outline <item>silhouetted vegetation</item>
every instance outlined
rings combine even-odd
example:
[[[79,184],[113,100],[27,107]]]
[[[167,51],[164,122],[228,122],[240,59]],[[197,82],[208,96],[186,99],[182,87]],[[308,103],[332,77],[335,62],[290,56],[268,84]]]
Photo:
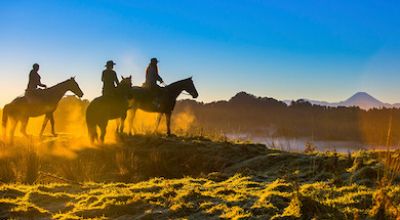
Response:
[[[228,101],[221,101],[209,103],[201,103],[190,100],[183,100],[178,103],[177,108],[177,112],[182,111],[190,111],[195,116],[196,120],[193,126],[208,131],[216,131],[226,133],[248,133],[256,135],[279,137],[313,137],[320,140],[344,140],[359,141],[363,143],[385,145],[387,141],[387,134],[390,118],[392,118],[392,134],[390,138],[390,144],[396,144],[400,142],[400,109],[390,109],[386,108],[378,109],[364,110],[357,107],[332,107],[313,105],[306,101],[302,100],[293,101],[290,105],[272,98],[266,98],[256,97],[244,92],[240,92]]]

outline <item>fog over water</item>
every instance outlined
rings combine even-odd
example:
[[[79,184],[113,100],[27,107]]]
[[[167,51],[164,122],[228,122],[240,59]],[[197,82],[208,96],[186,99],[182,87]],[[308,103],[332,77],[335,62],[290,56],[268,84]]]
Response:
[[[246,141],[250,141],[256,143],[260,143],[265,145],[269,148],[274,148],[287,151],[302,152],[304,151],[307,144],[310,144],[315,147],[315,149],[322,152],[329,151],[336,151],[342,153],[352,152],[362,150],[381,150],[386,149],[386,146],[380,146],[364,144],[356,141],[349,141],[317,140],[312,140],[311,136],[310,138],[305,137],[299,138],[279,137],[257,136],[249,134],[241,133],[243,134],[225,134],[230,139],[237,139]],[[400,146],[390,146],[391,149],[398,149]]]

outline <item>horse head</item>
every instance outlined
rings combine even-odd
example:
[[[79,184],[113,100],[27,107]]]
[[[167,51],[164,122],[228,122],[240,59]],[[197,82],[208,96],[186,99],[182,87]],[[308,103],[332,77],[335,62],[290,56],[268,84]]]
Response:
[[[132,88],[132,78],[131,76],[125,77],[121,76],[122,78],[122,79],[118,85],[116,89],[117,89],[117,93],[118,93],[125,96],[125,95],[130,93],[130,89]]]
[[[69,90],[79,97],[80,98],[84,95],[82,90],[80,88],[78,84],[75,80],[75,77],[71,77],[69,80]]]
[[[132,87],[132,77],[131,75],[127,77],[121,76],[122,78],[122,80],[121,80],[119,85],[123,87],[130,87],[128,88]]]
[[[190,78],[186,79],[185,82],[184,90],[190,94],[193,98],[197,98],[198,97],[198,93],[196,88],[195,87],[191,76]]]

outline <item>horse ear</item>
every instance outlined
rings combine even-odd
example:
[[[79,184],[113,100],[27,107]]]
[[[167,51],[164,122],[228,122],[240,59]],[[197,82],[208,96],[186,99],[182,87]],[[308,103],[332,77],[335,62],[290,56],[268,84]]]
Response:
[[[124,80],[125,79],[124,76],[121,75],[122,79]]]

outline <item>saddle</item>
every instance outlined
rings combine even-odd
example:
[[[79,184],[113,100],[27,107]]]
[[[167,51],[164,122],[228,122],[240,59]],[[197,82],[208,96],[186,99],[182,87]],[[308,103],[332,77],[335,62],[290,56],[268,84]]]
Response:
[[[43,97],[44,91],[43,89],[38,89],[28,90],[29,89],[25,90],[25,94],[24,96],[28,103],[40,102],[43,101]]]
[[[156,88],[142,87],[140,87],[136,86],[132,88],[132,98],[151,102],[153,106],[157,109],[160,108],[160,102],[164,96],[165,94],[165,88],[161,87]]]

